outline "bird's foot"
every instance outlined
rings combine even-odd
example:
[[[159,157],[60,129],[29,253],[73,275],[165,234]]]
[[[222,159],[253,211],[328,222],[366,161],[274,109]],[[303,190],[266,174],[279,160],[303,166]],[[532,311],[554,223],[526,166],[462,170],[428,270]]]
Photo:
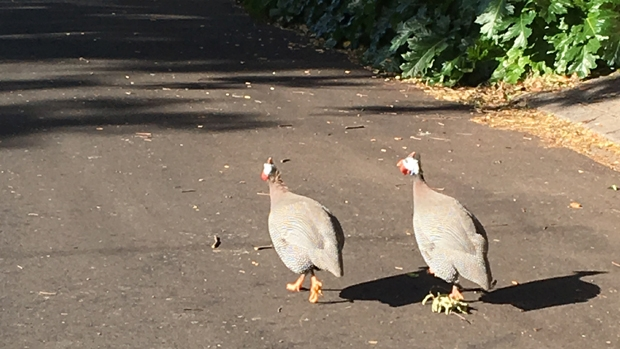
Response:
[[[309,300],[312,303],[317,303],[320,295],[322,295],[322,282],[321,282],[313,275],[311,278],[311,284]]]
[[[289,283],[286,285],[286,289],[289,291],[294,292],[299,292],[305,278],[305,274],[303,274],[293,283]]]
[[[464,299],[464,297],[456,285],[453,285],[452,291],[449,296],[451,298],[457,301],[465,300]]]
[[[434,275],[434,273],[430,267],[427,269],[427,273],[431,275]]]

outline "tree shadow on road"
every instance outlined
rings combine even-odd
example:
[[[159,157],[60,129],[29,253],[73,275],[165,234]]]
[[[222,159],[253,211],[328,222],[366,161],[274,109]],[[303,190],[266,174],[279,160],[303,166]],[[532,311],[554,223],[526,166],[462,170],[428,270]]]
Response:
[[[152,126],[195,131],[197,125],[205,124],[201,131],[221,132],[273,127],[278,123],[258,120],[256,113],[231,111],[209,112],[232,98],[213,92],[219,90],[248,90],[246,84],[311,88],[327,88],[363,85],[370,72],[341,73],[354,66],[336,52],[315,50],[304,37],[264,24],[258,24],[228,0],[212,0],[200,4],[187,0],[163,0],[147,3],[143,1],[44,0],[36,2],[0,2],[0,68],[3,72],[0,84],[0,147],[24,147],[38,144],[43,132],[63,131],[88,132],[96,126]]]
[[[112,98],[97,98],[99,99],[77,103],[69,101],[58,101],[36,102],[14,106],[0,106],[0,147],[5,148],[31,146],[22,135],[41,134],[57,131],[104,134],[133,132],[128,126],[138,126],[143,127],[154,126],[160,128],[191,130],[195,132],[221,132],[277,126],[276,120],[259,120],[257,113],[248,112],[244,113],[205,110],[205,101],[190,101],[182,100],[137,98],[122,101]],[[95,129],[103,125],[106,131],[100,132]]]
[[[351,107],[345,106],[335,108],[324,106],[321,108],[323,112],[314,113],[315,116],[331,116],[336,115],[343,116],[358,116],[362,115],[366,116],[389,115],[407,115],[420,113],[422,114],[453,111],[468,112],[472,110],[470,106],[454,103],[428,101],[423,104],[409,105],[394,105],[390,106],[374,105],[363,105]],[[455,118],[452,116],[440,116],[440,118],[445,119]],[[425,119],[430,116],[424,115]]]
[[[566,107],[579,104],[593,104],[608,100],[614,100],[620,98],[620,75],[614,73],[614,75],[592,80],[574,88],[561,92],[551,92],[535,93],[529,94],[518,99],[515,103],[526,98],[528,106],[538,108],[553,104]]]
[[[600,294],[600,287],[592,283],[581,280],[582,277],[598,275],[606,272],[592,271],[578,271],[570,275],[538,280],[512,286],[504,287],[483,295],[479,300],[485,303],[496,304],[509,304],[524,311],[538,310],[558,306],[586,302]]]
[[[382,278],[350,286],[343,289],[340,293],[340,297],[352,301],[378,301],[391,307],[399,307],[415,303],[421,302],[431,290],[449,290],[451,286],[439,279],[427,273],[427,268],[420,268],[416,271]]]

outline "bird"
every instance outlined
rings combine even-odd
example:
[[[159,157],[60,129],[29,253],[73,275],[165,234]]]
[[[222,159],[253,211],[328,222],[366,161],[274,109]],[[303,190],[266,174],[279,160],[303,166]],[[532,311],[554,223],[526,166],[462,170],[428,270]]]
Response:
[[[327,271],[338,277],[344,276],[342,252],[345,240],[343,229],[337,218],[324,206],[313,199],[291,192],[282,179],[281,173],[273,163],[273,159],[269,157],[263,168],[261,175],[262,180],[268,182],[270,198],[270,212],[268,218],[268,228],[272,244],[278,256],[288,269],[300,275],[296,282],[286,284],[287,291],[299,292],[307,274],[311,275],[311,282],[309,302],[317,303],[322,291],[322,282],[316,277],[315,272],[320,270]]]
[[[493,278],[488,257],[488,239],[486,231],[477,218],[456,199],[447,195],[437,192],[427,185],[424,177],[419,153],[414,152],[397,162],[397,166],[403,174],[413,176],[413,228],[419,251],[429,268],[428,272],[452,285],[452,292],[448,295],[451,299],[459,301],[465,299],[460,290],[459,275],[479,285],[483,290],[487,291],[493,288],[496,282]]]

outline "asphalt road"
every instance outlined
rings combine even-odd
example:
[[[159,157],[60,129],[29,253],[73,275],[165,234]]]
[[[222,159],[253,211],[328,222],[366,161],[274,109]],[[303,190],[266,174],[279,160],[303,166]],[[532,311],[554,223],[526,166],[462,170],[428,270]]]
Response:
[[[77,1],[0,1],[0,348],[356,348],[620,348],[620,268],[611,262],[620,263],[620,194],[607,188],[620,182],[620,175],[566,149],[546,149],[539,141],[521,133],[489,129],[469,121],[470,111],[457,105],[436,101],[410,86],[377,78],[336,53],[316,51],[303,37],[253,21],[229,0]],[[490,257],[497,289],[483,297],[472,291],[464,293],[475,309],[466,319],[433,313],[419,302],[439,282],[419,270],[425,266],[412,237],[411,181],[400,174],[395,161],[414,150],[421,153],[428,183],[459,199],[480,218],[490,236]],[[346,232],[344,278],[319,273],[326,291],[319,304],[309,304],[306,292],[291,295],[284,286],[295,279],[271,250],[254,251],[254,246],[269,244],[267,185],[259,179],[263,163],[270,156],[291,161],[278,164],[291,190],[317,199],[336,213]],[[211,248],[215,234],[223,241],[218,249]],[[582,209],[568,208],[571,202],[580,202]]]

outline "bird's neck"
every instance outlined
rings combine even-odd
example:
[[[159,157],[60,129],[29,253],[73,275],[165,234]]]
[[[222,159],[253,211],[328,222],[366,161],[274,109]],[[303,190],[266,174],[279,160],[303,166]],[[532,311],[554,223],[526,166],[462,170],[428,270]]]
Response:
[[[419,182],[426,183],[424,177],[423,173],[421,171],[417,174],[412,176],[415,184],[415,182]]]
[[[269,183],[270,195],[272,197],[280,195],[289,191],[288,187],[286,185],[282,179],[280,173],[278,172],[277,171],[273,177],[269,179]]]
[[[417,175],[414,175],[413,178],[413,191],[415,195],[416,190],[423,190],[428,187],[425,181],[424,177],[421,173]]]

